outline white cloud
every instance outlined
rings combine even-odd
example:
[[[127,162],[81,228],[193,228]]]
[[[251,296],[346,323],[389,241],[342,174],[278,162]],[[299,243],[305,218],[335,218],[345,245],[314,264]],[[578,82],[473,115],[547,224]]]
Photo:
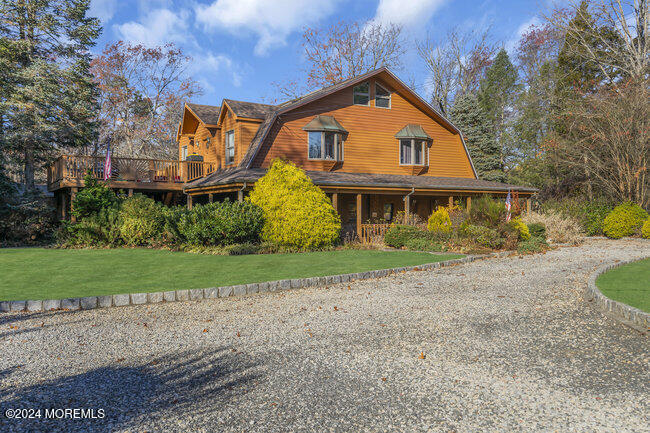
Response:
[[[417,24],[426,24],[433,15],[448,0],[380,0],[373,21],[384,23],[392,23],[405,26]]]
[[[117,0],[92,0],[89,10],[87,15],[91,17],[96,17],[100,19],[103,23],[107,22],[111,20],[115,13],[116,8],[117,4]]]
[[[321,0],[317,1],[293,0],[216,0],[210,6],[200,5],[195,8],[197,21],[209,29],[222,28],[234,34],[241,32],[251,33],[259,37],[254,52],[260,56],[266,54],[272,49],[286,44],[286,38],[293,32],[307,25],[313,24],[332,13],[338,0]]]
[[[241,67],[227,55],[202,52],[193,54],[192,55],[193,60],[188,72],[197,78],[204,89],[211,92],[215,89],[211,82],[217,79],[218,74],[224,74],[229,76],[231,82],[234,87],[240,87],[242,83],[242,72],[243,68]]]
[[[169,42],[182,43],[188,41],[188,30],[189,12],[183,12],[177,14],[167,9],[162,8],[153,10],[146,13],[138,22],[132,21],[119,25],[113,26],[120,37],[127,41],[134,43],[140,43],[146,46],[151,46],[162,45]]]

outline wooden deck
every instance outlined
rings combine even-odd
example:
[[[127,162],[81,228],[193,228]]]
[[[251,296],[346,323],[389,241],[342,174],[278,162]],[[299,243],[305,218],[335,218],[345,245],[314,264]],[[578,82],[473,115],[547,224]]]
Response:
[[[217,164],[208,162],[184,161],[113,157],[112,162],[112,167],[108,184],[111,188],[156,191],[180,191],[185,183],[201,177],[213,172],[218,168]],[[48,168],[47,175],[48,190],[53,192],[65,188],[79,188],[84,186],[83,178],[89,170],[94,178],[103,180],[105,157],[77,156],[64,155],[60,157]]]

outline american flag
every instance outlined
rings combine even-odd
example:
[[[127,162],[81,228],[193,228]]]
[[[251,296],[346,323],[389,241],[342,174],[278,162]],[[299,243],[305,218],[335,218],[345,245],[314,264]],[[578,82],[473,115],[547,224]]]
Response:
[[[106,157],[104,165],[104,173],[103,180],[106,181],[111,178],[112,165],[111,161],[110,144],[110,140],[107,145]]]
[[[506,222],[509,222],[511,218],[511,194],[509,190],[508,193],[506,197],[505,204],[506,209],[507,213],[506,218]]]

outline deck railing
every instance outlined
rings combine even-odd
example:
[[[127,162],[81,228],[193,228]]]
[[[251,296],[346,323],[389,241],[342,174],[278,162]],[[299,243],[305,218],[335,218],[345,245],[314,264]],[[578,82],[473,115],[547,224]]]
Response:
[[[386,231],[390,228],[391,224],[385,223],[383,224],[361,224],[361,228],[360,239],[363,243],[382,243]]]
[[[193,161],[182,161],[151,159],[115,157],[111,161],[111,168],[110,179],[114,181],[149,182],[180,183],[186,183],[216,171],[218,167],[216,163]],[[104,179],[105,157],[79,156],[64,155],[58,158],[53,164],[48,167],[48,185],[60,181],[70,179],[82,180],[86,173],[90,172],[95,179]]]

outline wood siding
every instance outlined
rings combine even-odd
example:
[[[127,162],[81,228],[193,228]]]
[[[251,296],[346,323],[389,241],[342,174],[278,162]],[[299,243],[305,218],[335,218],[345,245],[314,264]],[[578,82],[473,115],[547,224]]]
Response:
[[[391,108],[387,109],[375,107],[374,100],[375,80],[370,78],[370,106],[352,105],[353,91],[352,86],[301,107],[283,115],[272,128],[254,162],[253,167],[268,167],[273,159],[279,157],[289,159],[307,170],[323,170],[323,162],[308,159],[307,132],[301,128],[318,114],[333,115],[349,133],[344,145],[344,162],[338,166],[337,171],[367,173],[402,174],[414,174],[411,166],[399,166],[399,144],[394,135],[409,123],[419,124],[433,140],[428,150],[429,166],[420,175],[474,178],[473,172],[459,135],[445,128],[435,120],[414,106],[389,86],[381,82],[379,84],[391,91]]]

